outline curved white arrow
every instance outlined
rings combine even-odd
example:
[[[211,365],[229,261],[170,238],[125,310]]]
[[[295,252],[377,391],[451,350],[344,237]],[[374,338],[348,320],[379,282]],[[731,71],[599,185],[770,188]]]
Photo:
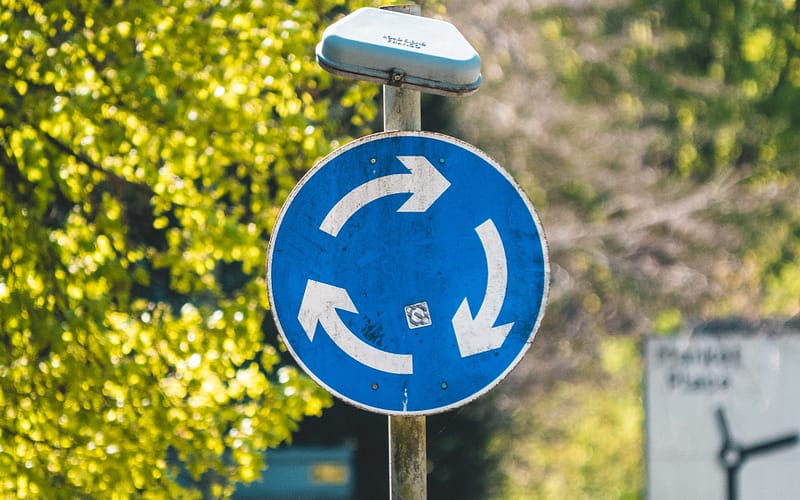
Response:
[[[346,290],[335,286],[309,279],[304,294],[299,311],[298,319],[311,342],[314,338],[317,324],[321,326],[339,348],[352,358],[367,366],[381,371],[398,374],[413,374],[412,354],[399,354],[383,351],[363,341],[350,331],[341,319],[336,311],[338,309],[354,313],[358,312]]]
[[[398,212],[425,212],[451,184],[424,156],[397,156],[398,160],[408,169],[410,173],[388,175],[371,180],[354,188],[335,204],[320,225],[320,229],[332,236],[336,237],[343,226],[356,212],[371,202],[386,196],[403,193],[413,194],[398,210]]]
[[[487,288],[481,305],[476,315],[472,315],[469,304],[465,297],[452,319],[452,323],[456,337],[461,357],[465,357],[500,348],[511,330],[513,323],[495,326],[496,322],[505,299],[507,284],[507,265],[504,247],[499,234],[492,220],[488,219],[475,228],[485,252],[488,270]]]

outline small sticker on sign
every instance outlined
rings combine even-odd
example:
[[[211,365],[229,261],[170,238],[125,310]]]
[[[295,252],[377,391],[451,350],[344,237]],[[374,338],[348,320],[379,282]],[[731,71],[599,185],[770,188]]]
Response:
[[[409,328],[414,329],[429,326],[432,324],[429,309],[427,302],[423,301],[417,303],[405,306],[405,314]]]

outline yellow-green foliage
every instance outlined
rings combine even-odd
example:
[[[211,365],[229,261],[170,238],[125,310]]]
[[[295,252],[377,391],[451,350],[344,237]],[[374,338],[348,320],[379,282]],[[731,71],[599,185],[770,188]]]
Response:
[[[502,451],[505,480],[497,498],[508,500],[558,499],[615,500],[640,498],[644,483],[643,452],[643,410],[640,392],[642,367],[637,343],[630,338],[610,338],[602,341],[601,350],[603,370],[594,381],[564,382],[549,390],[546,398],[535,398],[531,407],[517,416],[508,436],[499,437],[495,443]]]
[[[313,50],[325,25],[365,2],[341,0],[255,1],[72,1],[0,0],[0,341],[0,498],[153,498],[200,497],[200,491],[177,482],[177,462],[214,497],[231,492],[235,481],[254,480],[263,466],[263,450],[287,441],[301,417],[320,414],[331,398],[292,368],[280,367],[275,337],[265,339],[262,327],[268,303],[263,279],[266,241],[280,205],[299,176],[320,156],[374,119],[377,87],[337,81],[317,67]],[[224,286],[225,269],[237,269],[240,283]]]

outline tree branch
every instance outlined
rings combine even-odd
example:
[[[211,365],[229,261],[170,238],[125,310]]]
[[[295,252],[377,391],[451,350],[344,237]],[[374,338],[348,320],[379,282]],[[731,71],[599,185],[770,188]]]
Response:
[[[49,143],[61,152],[70,156],[87,166],[91,170],[100,173],[109,178],[112,183],[116,185],[126,185],[143,192],[151,197],[154,193],[149,186],[131,181],[102,167],[86,155],[78,151],[74,150],[48,132],[43,130],[39,127],[35,127]]]
[[[693,214],[707,209],[725,199],[732,188],[746,178],[744,174],[729,173],[717,181],[702,186],[695,191],[682,198],[666,204],[658,204],[649,208],[638,211],[632,215],[621,220],[605,225],[575,225],[558,228],[548,235],[548,243],[552,249],[564,249],[576,241],[598,239],[630,234],[645,229],[665,223],[680,221]]]

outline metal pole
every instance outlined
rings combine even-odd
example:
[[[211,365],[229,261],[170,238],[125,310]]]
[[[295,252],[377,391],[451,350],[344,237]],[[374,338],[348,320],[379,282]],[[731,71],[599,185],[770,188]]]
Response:
[[[426,418],[422,416],[389,416],[389,458],[390,480],[390,500],[425,500],[427,496],[426,430]]]
[[[389,443],[389,460],[390,500],[426,500],[427,493],[426,420],[424,416],[389,416],[388,421]],[[401,130],[421,131],[421,115],[420,92],[389,85],[383,85],[384,131]],[[417,5],[404,5],[400,6],[384,7],[389,9],[419,16],[422,9]]]
[[[417,131],[421,129],[420,92],[403,88],[383,85],[384,125],[384,131],[397,130],[410,130]]]

